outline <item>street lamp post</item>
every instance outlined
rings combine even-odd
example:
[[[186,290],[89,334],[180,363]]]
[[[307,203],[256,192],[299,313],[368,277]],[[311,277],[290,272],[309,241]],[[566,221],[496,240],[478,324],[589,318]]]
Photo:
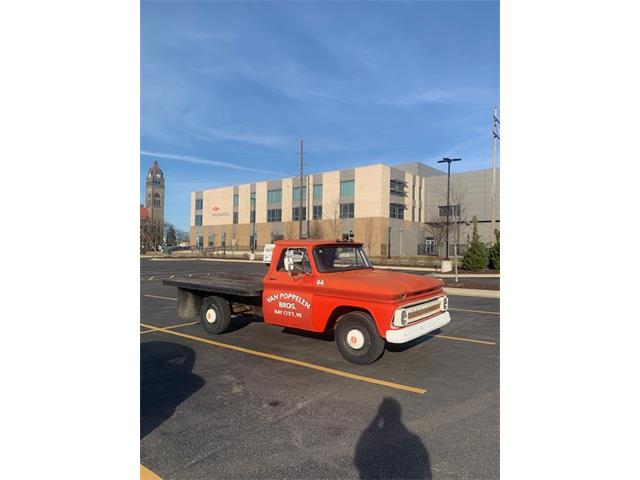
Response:
[[[391,257],[391,226],[389,226],[388,229],[388,234],[387,253],[387,259],[390,259]]]
[[[251,253],[255,253],[256,237],[255,239],[256,232],[255,215],[255,211],[256,199],[252,197],[251,199],[250,197],[252,210],[249,215],[253,214],[252,220],[252,226],[251,247]]]
[[[460,161],[460,158],[450,159],[452,158],[444,158],[436,163],[447,163],[448,165],[447,195],[446,219],[446,259],[449,260],[449,229],[450,207],[450,181],[451,163],[455,161]]]

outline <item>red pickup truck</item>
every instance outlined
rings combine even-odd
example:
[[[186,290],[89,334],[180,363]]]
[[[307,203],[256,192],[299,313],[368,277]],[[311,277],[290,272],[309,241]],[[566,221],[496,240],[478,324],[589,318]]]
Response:
[[[261,315],[266,323],[313,332],[334,332],[337,348],[345,359],[356,364],[368,364],[375,361],[383,354],[386,342],[398,344],[408,342],[435,330],[449,323],[448,299],[442,288],[442,281],[431,277],[375,270],[360,243],[316,240],[278,241],[272,251],[272,260],[264,278],[241,274],[212,274],[165,280],[163,284],[178,287],[178,315],[185,320],[199,318],[202,326],[210,334],[220,334],[228,328],[234,314],[249,313]]]

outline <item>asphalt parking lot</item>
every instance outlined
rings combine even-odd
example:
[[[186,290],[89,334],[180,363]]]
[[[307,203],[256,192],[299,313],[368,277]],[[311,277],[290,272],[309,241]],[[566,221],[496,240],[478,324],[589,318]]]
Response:
[[[263,478],[451,478],[488,479],[499,478],[499,303],[497,299],[450,296],[451,323],[438,332],[405,346],[388,348],[380,360],[364,367],[345,362],[330,339],[265,324],[255,317],[235,317],[229,332],[214,337],[206,334],[198,324],[186,323],[176,315],[175,288],[162,286],[162,280],[172,276],[230,271],[264,274],[264,265],[181,260],[159,261],[141,258],[141,464],[164,479]]]

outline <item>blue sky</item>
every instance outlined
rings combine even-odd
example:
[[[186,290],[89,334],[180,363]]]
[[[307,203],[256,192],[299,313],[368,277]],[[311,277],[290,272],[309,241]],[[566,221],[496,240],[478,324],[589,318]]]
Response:
[[[308,173],[383,162],[389,164],[420,161],[432,166],[445,155],[464,159],[454,166],[459,171],[491,167],[491,113],[499,98],[499,4],[495,2],[293,2],[160,2],[141,3],[141,170],[140,201],[144,202],[144,177],[153,160],[158,160],[166,176],[166,220],[187,231],[189,223],[189,193],[196,190],[297,175],[299,140],[304,137]]]

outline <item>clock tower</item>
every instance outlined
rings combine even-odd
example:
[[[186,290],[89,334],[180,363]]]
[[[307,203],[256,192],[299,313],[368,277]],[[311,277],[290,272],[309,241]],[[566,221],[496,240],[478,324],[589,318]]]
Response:
[[[146,195],[145,206],[149,214],[149,220],[152,239],[155,245],[161,245],[163,238],[164,216],[164,200],[165,186],[163,173],[159,166],[157,161],[154,161],[153,165],[149,168],[146,179]]]

